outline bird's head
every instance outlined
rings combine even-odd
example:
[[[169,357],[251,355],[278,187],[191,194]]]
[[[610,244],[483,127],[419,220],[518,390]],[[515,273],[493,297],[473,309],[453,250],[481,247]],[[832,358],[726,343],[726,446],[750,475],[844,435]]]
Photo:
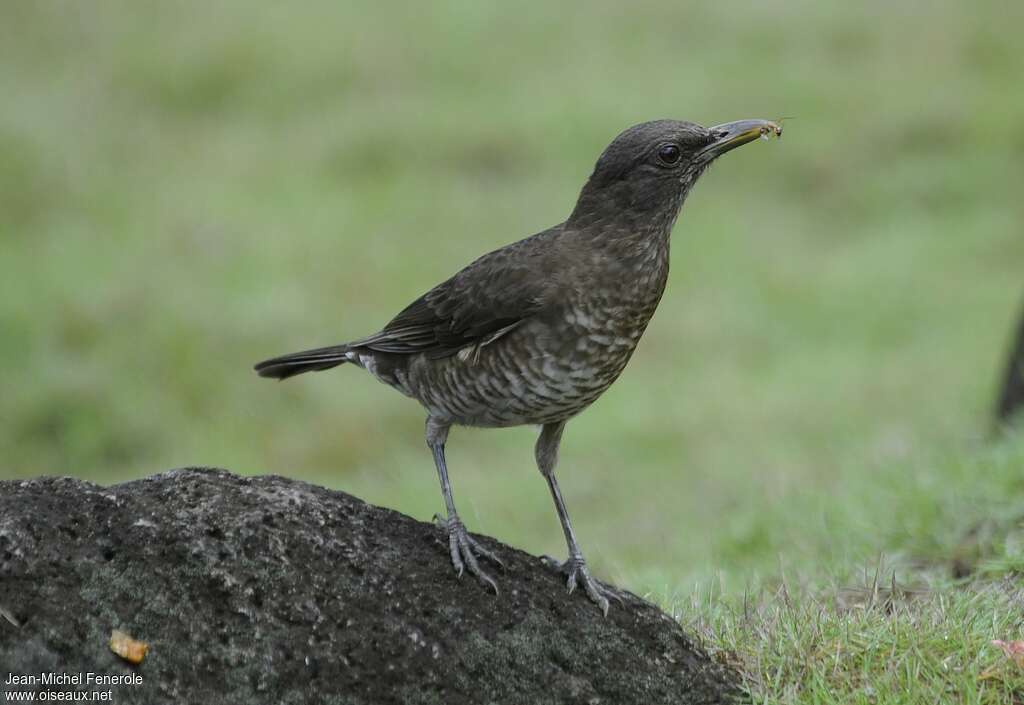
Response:
[[[781,136],[782,127],[774,121],[745,120],[707,127],[685,121],[661,120],[638,124],[619,134],[600,156],[590,177],[584,187],[569,222],[578,225],[602,221],[640,229],[654,228],[660,230],[670,229],[687,194],[703,171],[719,156],[764,135]]]

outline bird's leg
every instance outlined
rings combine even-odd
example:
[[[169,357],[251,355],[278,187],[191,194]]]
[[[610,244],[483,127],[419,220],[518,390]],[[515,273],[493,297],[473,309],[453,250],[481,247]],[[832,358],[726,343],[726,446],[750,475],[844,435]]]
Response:
[[[477,555],[486,557],[503,567],[502,562],[494,553],[483,547],[469,535],[456,510],[447,471],[444,451],[449,425],[428,417],[426,435],[428,445],[432,451],[439,477],[447,511],[447,518],[443,519],[435,515],[435,521],[447,532],[451,560],[460,578],[466,568],[483,583],[498,593],[497,583],[479,567]]]
[[[562,564],[549,558],[545,561],[558,568],[567,575],[567,587],[570,594],[581,584],[589,599],[596,603],[606,617],[609,609],[609,598],[622,602],[621,597],[610,587],[601,583],[591,576],[578,543],[558,484],[553,471],[557,463],[559,446],[565,422],[544,424],[536,445],[535,452],[538,468],[547,481],[552,495],[568,547],[569,558]]]

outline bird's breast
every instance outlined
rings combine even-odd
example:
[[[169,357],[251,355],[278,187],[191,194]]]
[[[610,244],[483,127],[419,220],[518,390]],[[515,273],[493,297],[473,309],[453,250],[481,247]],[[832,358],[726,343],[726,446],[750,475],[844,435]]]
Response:
[[[418,358],[410,364],[405,388],[425,406],[432,415],[465,425],[500,426],[547,423],[564,420],[588,407],[618,378],[630,359],[653,314],[664,290],[667,268],[649,267],[628,277],[583,277],[577,286],[568,287],[562,297],[518,327],[488,343],[467,348],[455,355],[440,359]]]

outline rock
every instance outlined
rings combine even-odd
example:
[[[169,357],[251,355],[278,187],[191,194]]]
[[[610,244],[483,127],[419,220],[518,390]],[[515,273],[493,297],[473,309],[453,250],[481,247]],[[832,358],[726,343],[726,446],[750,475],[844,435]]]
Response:
[[[41,689],[112,690],[113,703],[449,703],[645,703],[719,703],[736,695],[738,676],[712,660],[689,640],[675,621],[650,604],[630,594],[605,617],[582,594],[566,595],[564,581],[535,557],[481,536],[480,541],[503,556],[508,569],[498,572],[502,593],[497,597],[467,575],[457,580],[436,528],[350,496],[281,477],[240,477],[221,470],[185,469],[106,488],[66,477],[0,483],[0,608],[0,676],[45,673],[141,677],[141,684],[45,686]],[[111,652],[108,643],[115,628],[150,645],[144,660],[134,667]],[[38,685],[0,685],[4,688],[34,690]]]

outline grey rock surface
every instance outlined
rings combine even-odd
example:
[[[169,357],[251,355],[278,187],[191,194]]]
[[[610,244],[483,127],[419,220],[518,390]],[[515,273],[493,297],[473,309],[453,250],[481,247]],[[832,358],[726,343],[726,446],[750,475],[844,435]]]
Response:
[[[142,683],[95,686],[0,685],[0,690],[112,690],[111,703],[531,703],[719,703],[732,699],[738,678],[697,649],[672,618],[631,594],[605,618],[583,595],[566,596],[564,580],[535,557],[481,536],[477,538],[504,558],[507,569],[498,573],[503,592],[495,597],[469,576],[456,578],[436,527],[340,493],[280,477],[240,477],[221,470],[184,469],[106,488],[65,477],[0,483],[0,676],[57,673],[141,676]],[[113,628],[151,644],[142,664],[128,665],[107,648]]]

